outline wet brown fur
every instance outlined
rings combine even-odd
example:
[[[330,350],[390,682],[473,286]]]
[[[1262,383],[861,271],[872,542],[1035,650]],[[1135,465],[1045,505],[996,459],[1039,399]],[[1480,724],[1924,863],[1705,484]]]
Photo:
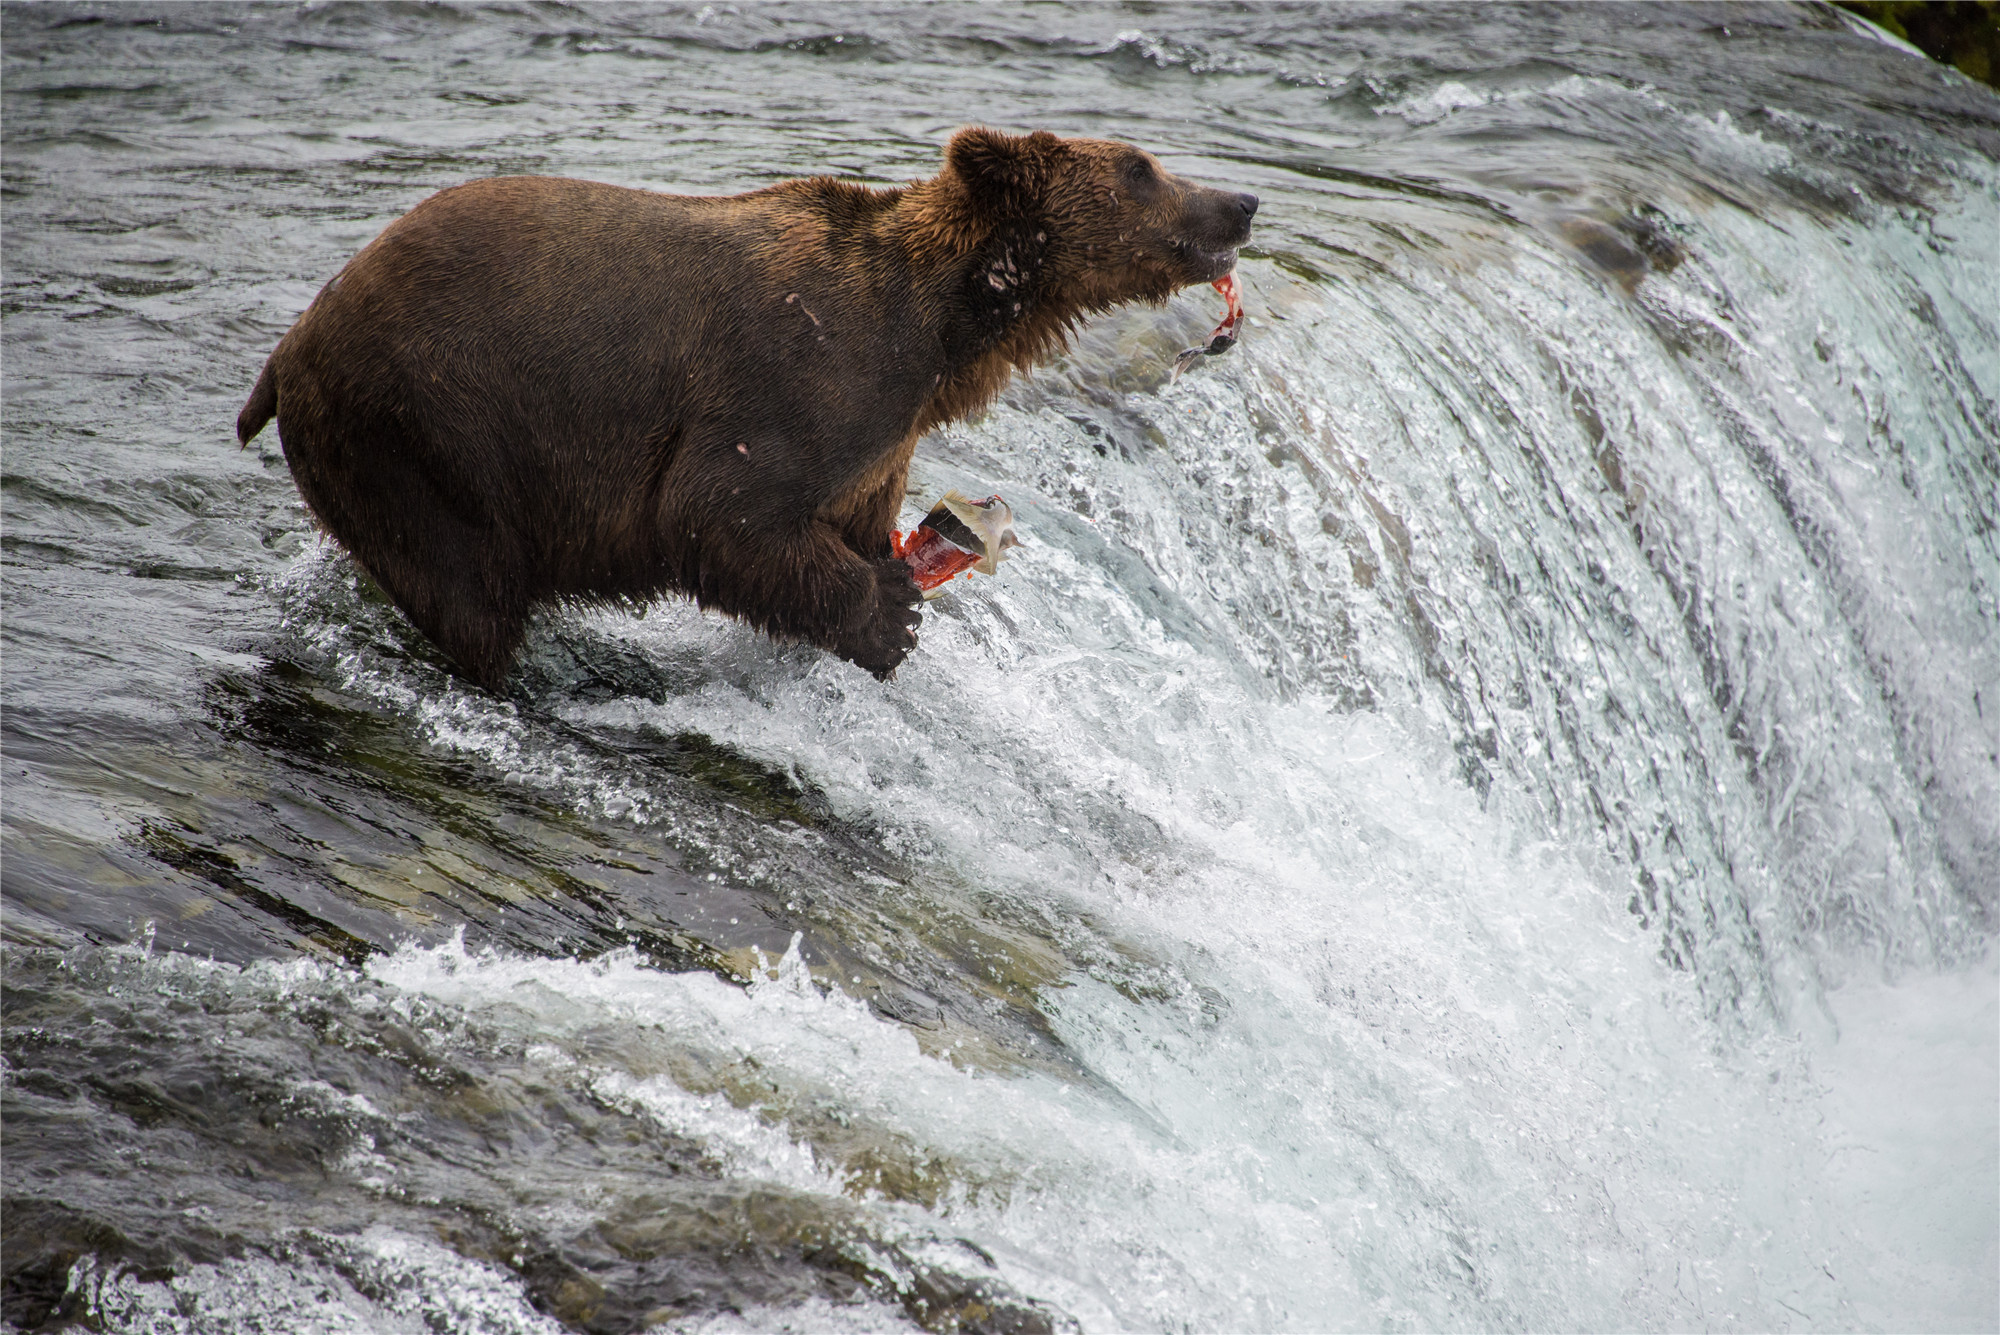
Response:
[[[642,601],[675,589],[782,638],[808,640],[885,675],[913,646],[918,591],[888,545],[915,443],[925,432],[985,407],[1014,373],[1053,353],[1083,316],[1221,276],[1247,234],[1255,199],[1185,183],[1128,144],[966,129],[953,137],[938,177],[887,191],[816,177],[726,198],[674,196],[557,178],[496,178],[441,191],[392,225],[333,279],[274,351],[237,422],[246,443],[274,416],[305,503],[418,627],[479,683],[500,687],[533,607],[553,600]]]

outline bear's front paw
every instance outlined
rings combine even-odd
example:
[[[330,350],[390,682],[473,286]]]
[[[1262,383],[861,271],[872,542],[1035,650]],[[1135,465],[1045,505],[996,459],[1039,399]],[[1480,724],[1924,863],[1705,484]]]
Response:
[[[907,565],[899,559],[884,559],[870,562],[875,581],[871,607],[844,632],[834,649],[839,655],[874,674],[879,679],[887,679],[917,644],[916,629],[921,621],[922,594]]]

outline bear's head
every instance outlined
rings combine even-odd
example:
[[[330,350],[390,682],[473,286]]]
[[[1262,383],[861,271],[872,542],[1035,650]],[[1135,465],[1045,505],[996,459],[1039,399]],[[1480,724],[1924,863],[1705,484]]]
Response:
[[[1159,302],[1180,288],[1214,281],[1231,271],[1259,203],[1254,195],[1204,187],[1167,172],[1150,153],[1117,141],[1059,137],[1043,130],[1021,137],[974,126],[957,132],[946,149],[946,173],[987,232],[988,271],[979,275],[998,300],[1020,299],[1060,318],[1136,300]]]

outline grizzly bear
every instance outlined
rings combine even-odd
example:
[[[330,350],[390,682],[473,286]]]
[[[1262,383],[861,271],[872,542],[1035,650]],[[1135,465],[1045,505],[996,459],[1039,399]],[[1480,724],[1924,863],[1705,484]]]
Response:
[[[680,196],[561,178],[497,177],[442,190],[393,223],[325,286],[270,356],[236,424],[245,445],[276,415],[284,454],[309,511],[470,679],[499,691],[534,607],[566,600],[641,603],[673,589],[781,638],[809,641],[885,678],[914,647],[920,592],[889,542],[917,439],[988,404],[1012,374],[1056,350],[1083,315],[1215,280],[1231,271],[1258,200],[1178,179],[1147,153],[1124,143],[967,128],[950,139],[940,174],[898,189],[874,189],[819,176],[729,197]]]

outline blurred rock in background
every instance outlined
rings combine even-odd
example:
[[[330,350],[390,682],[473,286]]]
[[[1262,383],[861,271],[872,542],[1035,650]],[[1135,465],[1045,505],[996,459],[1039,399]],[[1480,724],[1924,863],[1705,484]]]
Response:
[[[1896,37],[1906,40],[1934,59],[1951,64],[1971,78],[2000,88],[2000,0],[1838,0],[1839,6],[1868,20]]]

